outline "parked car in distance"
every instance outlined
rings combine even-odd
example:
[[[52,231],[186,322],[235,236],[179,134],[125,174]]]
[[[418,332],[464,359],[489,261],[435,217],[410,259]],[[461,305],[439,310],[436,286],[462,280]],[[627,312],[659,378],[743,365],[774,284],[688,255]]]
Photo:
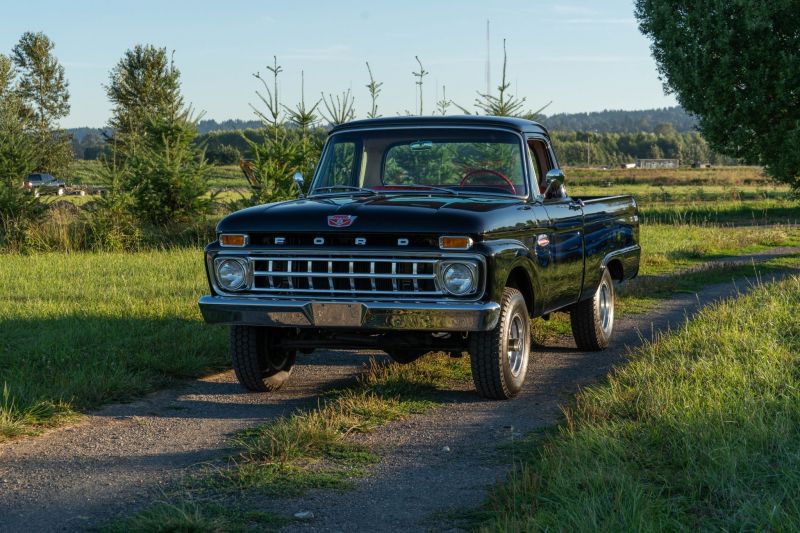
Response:
[[[44,173],[32,173],[27,177],[23,183],[23,187],[33,192],[35,196],[46,195],[54,195],[63,196],[66,192],[66,185],[63,180],[59,180],[50,174]]]
[[[469,351],[474,384],[481,397],[507,400],[521,391],[531,357],[530,319],[559,311],[570,313],[573,337],[579,350],[602,350],[609,345],[614,323],[615,283],[636,277],[640,258],[638,208],[632,196],[569,197],[547,130],[537,123],[522,119],[491,117],[393,117],[352,122],[332,128],[307,197],[245,209],[227,216],[217,226],[218,240],[207,247],[205,261],[211,293],[198,301],[206,322],[230,325],[232,365],[241,384],[252,391],[269,391],[280,387],[290,375],[297,354],[317,349],[380,349],[399,363],[409,363],[430,351],[447,351],[455,358]]]

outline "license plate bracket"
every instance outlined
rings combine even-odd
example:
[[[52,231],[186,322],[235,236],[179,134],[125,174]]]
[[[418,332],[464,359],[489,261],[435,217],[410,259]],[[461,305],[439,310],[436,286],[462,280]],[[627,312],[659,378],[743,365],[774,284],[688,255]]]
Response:
[[[314,325],[318,326],[339,327],[362,327],[362,314],[363,306],[358,303],[311,303],[311,313]]]

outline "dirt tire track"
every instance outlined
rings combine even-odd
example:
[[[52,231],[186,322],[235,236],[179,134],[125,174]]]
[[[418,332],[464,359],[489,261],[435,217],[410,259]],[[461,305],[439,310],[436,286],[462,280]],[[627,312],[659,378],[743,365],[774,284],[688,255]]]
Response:
[[[41,437],[0,444],[0,531],[74,531],[96,526],[118,515],[131,513],[160,495],[160,491],[177,482],[197,464],[229,454],[225,438],[231,432],[273,419],[316,401],[319,392],[351,382],[364,361],[363,356],[338,351],[301,358],[292,379],[283,389],[271,394],[247,394],[236,384],[232,371],[191,382],[185,387],[160,392],[134,403],[110,406],[86,416],[81,424],[49,432]],[[431,528],[425,517],[448,508],[480,505],[491,485],[508,471],[508,459],[498,455],[497,445],[525,431],[552,424],[558,417],[558,406],[582,386],[603,376],[613,365],[623,361],[628,349],[656,332],[680,325],[686,316],[711,301],[730,296],[747,287],[747,280],[708,287],[696,295],[682,294],[664,302],[653,313],[617,318],[612,347],[604,352],[578,352],[571,341],[534,349],[524,390],[512,402],[482,401],[469,386],[442,394],[446,404],[432,413],[393,423],[361,438],[380,453],[383,461],[351,491],[314,490],[303,498],[264,502],[264,509],[287,513],[310,510],[316,518],[289,526],[290,531],[359,531],[376,530],[421,531]]]

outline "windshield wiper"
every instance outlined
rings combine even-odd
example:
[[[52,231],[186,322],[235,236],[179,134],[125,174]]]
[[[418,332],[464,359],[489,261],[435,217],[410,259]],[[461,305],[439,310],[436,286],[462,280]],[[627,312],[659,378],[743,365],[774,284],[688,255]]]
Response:
[[[423,184],[412,184],[410,189],[392,189],[391,191],[401,192],[405,193],[410,192],[412,193],[417,192],[426,193],[429,191],[436,191],[443,192],[457,196],[461,195],[459,192],[449,188],[434,186]]]
[[[333,186],[318,187],[313,190],[312,195],[316,195],[321,191],[333,191],[338,190],[358,192],[365,193],[373,195],[378,195],[378,192],[368,188],[359,187],[355,186],[343,185],[331,185]]]

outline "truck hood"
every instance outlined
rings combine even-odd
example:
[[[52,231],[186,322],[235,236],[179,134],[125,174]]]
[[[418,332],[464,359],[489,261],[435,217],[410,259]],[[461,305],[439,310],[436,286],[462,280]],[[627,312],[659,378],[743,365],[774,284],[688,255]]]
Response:
[[[256,206],[233,213],[222,220],[217,227],[219,233],[256,232],[320,232],[345,232],[358,234],[387,233],[407,234],[416,233],[451,233],[477,235],[513,227],[514,223],[519,220],[517,210],[526,208],[526,201],[515,198],[489,197],[484,196],[414,195],[393,194],[376,196],[345,196],[305,199]],[[334,215],[349,215],[354,218],[349,227],[330,227],[328,217]]]

